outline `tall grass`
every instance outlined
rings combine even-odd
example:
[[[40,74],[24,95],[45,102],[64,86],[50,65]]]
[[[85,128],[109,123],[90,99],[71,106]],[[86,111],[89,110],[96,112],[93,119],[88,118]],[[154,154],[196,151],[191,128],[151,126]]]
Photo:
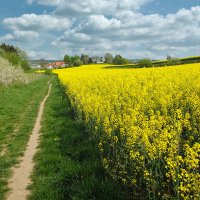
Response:
[[[52,79],[52,88],[49,99],[47,100],[44,111],[41,133],[39,150],[35,157],[35,169],[32,178],[33,182],[30,187],[32,194],[29,200],[99,200],[124,200],[129,199],[126,193],[121,186],[106,173],[101,165],[101,161],[98,149],[98,142],[91,137],[82,124],[74,119],[74,112],[69,99],[64,93],[63,88],[61,88],[57,79]]]
[[[8,87],[2,92],[0,92],[0,200],[4,200],[8,189],[7,185],[8,181],[12,174],[11,169],[12,167],[20,162],[22,156],[24,151],[25,151],[26,145],[32,131],[37,114],[40,103],[44,96],[47,92],[48,86],[47,82],[51,79],[47,76],[43,76],[42,78],[38,78],[25,85],[21,85],[17,87]]]

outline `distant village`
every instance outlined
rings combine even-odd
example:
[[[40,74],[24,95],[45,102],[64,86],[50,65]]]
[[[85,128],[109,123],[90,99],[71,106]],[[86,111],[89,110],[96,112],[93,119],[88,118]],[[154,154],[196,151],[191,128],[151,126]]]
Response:
[[[30,62],[31,68],[36,69],[54,69],[70,67],[75,67],[83,65],[92,64],[101,64],[103,63],[120,65],[124,64],[128,64],[133,63],[133,60],[129,60],[125,58],[120,55],[115,55],[114,57],[111,53],[107,53],[103,56],[90,56],[86,54],[82,54],[81,56],[76,55],[72,56],[68,55],[65,55],[63,60],[57,60],[59,61],[51,60],[47,60],[43,59],[37,60],[33,60]]]
[[[49,61],[42,59],[40,60],[34,60],[30,61],[30,65],[32,69],[56,69],[70,67],[69,64],[68,64],[63,61]],[[104,63],[105,61],[104,57],[101,57],[93,59],[93,63],[100,64]]]
[[[67,67],[67,63],[66,65],[65,62],[61,61],[50,62],[44,65],[45,64],[40,64],[39,62],[41,61],[34,61],[34,62],[30,62],[30,65],[32,69],[54,69],[63,68]],[[35,63],[37,62],[38,62],[39,63]]]

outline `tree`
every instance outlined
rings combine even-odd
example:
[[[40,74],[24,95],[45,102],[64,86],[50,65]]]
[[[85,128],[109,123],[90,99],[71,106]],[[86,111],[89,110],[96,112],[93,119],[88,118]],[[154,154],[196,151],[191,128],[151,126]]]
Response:
[[[4,43],[0,45],[0,55],[9,61],[12,65],[16,66],[20,66],[24,71],[25,69],[25,71],[30,69],[30,66],[28,61],[28,57],[25,52],[18,48],[11,45],[8,45]]]
[[[138,61],[138,66],[141,67],[148,67],[146,68],[151,67],[153,66],[153,65],[152,61],[150,59],[146,58],[144,59],[142,59]]]
[[[83,64],[82,60],[78,59],[74,61],[73,66],[81,66]]]
[[[113,58],[112,54],[108,53],[106,53],[104,57],[105,61],[105,63],[109,63],[109,64],[113,63]]]
[[[81,59],[78,55],[73,56],[65,55],[64,58],[64,62],[70,67],[75,66],[79,66],[83,64],[82,60]]]
[[[18,48],[17,48],[12,45],[8,45],[4,43],[0,45],[0,48],[4,50],[5,52],[9,52],[18,53]]]
[[[167,62],[168,67],[169,66],[173,65],[177,65],[181,64],[181,60],[177,58],[170,58]]]
[[[76,60],[80,60],[80,57],[77,55],[73,56],[71,56],[71,61],[73,64]]]
[[[166,59],[168,60],[171,60],[172,57],[169,55],[168,54]]]
[[[93,63],[93,61],[92,57],[89,57],[89,61],[88,62],[89,64]]]
[[[124,58],[120,55],[116,55],[113,60],[113,64],[121,65],[123,64],[127,64],[130,62],[128,60]]]
[[[89,56],[87,55],[82,54],[81,57],[81,61],[82,59],[83,64],[88,64],[89,62]]]
[[[71,56],[67,55],[64,56],[64,61],[68,66],[72,66],[72,61]]]
[[[72,56],[71,59],[73,66],[79,66],[83,64],[83,63],[79,56],[75,55],[76,56]]]

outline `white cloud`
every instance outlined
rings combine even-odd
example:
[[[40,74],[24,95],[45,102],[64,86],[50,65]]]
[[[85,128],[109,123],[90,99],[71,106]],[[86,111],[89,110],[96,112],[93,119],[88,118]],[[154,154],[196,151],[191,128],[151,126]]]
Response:
[[[29,4],[32,4],[34,0],[27,0],[28,5]]]
[[[179,10],[177,13],[164,16],[156,14],[146,15],[136,11],[126,10],[122,10],[112,15],[112,17],[108,18],[104,15],[92,15],[86,16],[80,19],[78,18],[72,30],[68,30],[60,37],[54,41],[54,45],[60,45],[63,43],[66,47],[71,48],[74,53],[84,48],[87,52],[103,52],[108,51],[121,53],[126,56],[141,55],[141,57],[151,56],[159,58],[168,54],[179,56],[183,54],[189,54],[187,55],[197,54],[198,45],[200,41],[200,37],[199,33],[200,29],[200,7],[198,6],[188,10],[184,9]],[[80,42],[82,35],[87,35],[87,40]]]
[[[109,19],[102,15],[92,15],[79,22],[79,25],[77,26],[77,30],[82,31],[88,32],[93,32],[97,33],[99,31],[107,31],[111,29],[116,30],[116,29],[120,29],[121,23],[119,20],[112,18],[113,19]]]
[[[55,6],[57,7],[56,11],[58,14],[61,13],[66,15],[75,13],[96,14],[107,14],[111,12],[111,11],[114,12],[120,9],[127,9],[134,10],[138,9],[142,6],[153,1],[154,0],[88,0],[84,1],[80,0],[72,0],[74,1],[68,0],[27,0],[28,5],[29,4],[33,4],[31,3],[35,2],[39,4],[50,6]]]
[[[56,57],[57,56],[53,55],[53,53],[45,51],[36,51],[30,50],[32,51],[27,51],[29,57],[31,57],[33,59],[46,59],[47,60],[56,59]]]
[[[91,38],[92,37],[84,33],[75,32],[73,29],[72,31],[70,30],[68,31],[67,31],[59,38],[57,39],[62,42],[81,43],[85,43],[90,42]]]
[[[39,37],[39,34],[37,32],[31,31],[15,31],[11,34],[6,34],[5,36],[1,37],[0,36],[0,40],[1,42],[10,41],[27,42],[31,41],[32,43],[33,39],[35,39]]]
[[[92,55],[102,55],[108,51],[114,54],[121,54],[129,58],[140,57],[148,57],[157,58],[164,57],[168,54],[177,56],[196,55],[200,49],[199,45],[200,41],[200,6],[193,7],[190,9],[180,9],[177,13],[165,15],[153,14],[143,14],[141,10],[142,6],[154,0],[85,0],[87,1],[79,0],[28,0],[28,4],[36,3],[55,6],[54,12],[50,14],[37,15],[35,14],[25,14],[19,17],[13,18],[7,18],[2,21],[4,25],[13,31],[2,37],[1,40],[10,41],[21,41],[21,45],[31,38],[36,38],[34,43],[38,44],[37,49],[44,49],[45,43],[49,48],[52,44],[50,51],[47,47],[47,51],[51,52],[51,55],[60,56],[65,48],[71,54],[79,54],[86,52]],[[30,51],[32,56],[40,56],[35,52]],[[45,52],[40,50],[38,52]]]
[[[14,30],[44,30],[48,31],[49,30],[54,31],[58,31],[67,29],[70,25],[70,21],[66,18],[61,18],[49,15],[45,15],[27,14],[23,14],[22,16],[14,18],[6,18],[3,20],[3,24],[10,28]]]
[[[118,3],[118,7],[122,8],[123,9],[130,9],[134,10],[138,9],[142,6],[148,3],[152,2],[152,0],[133,0],[135,1],[131,0],[122,0],[124,1],[117,0],[116,2]]]
[[[62,0],[58,2],[57,3],[57,7],[55,11],[56,14],[59,15],[69,16],[70,15],[75,17],[83,15],[89,15],[93,14],[94,15],[98,14],[111,15],[114,13],[118,12],[120,10],[125,10],[123,9],[130,10],[136,10],[140,8],[142,6],[153,1],[154,0],[89,0],[85,1],[79,0],[72,0],[74,1],[68,0]],[[47,3],[46,1],[43,3]]]

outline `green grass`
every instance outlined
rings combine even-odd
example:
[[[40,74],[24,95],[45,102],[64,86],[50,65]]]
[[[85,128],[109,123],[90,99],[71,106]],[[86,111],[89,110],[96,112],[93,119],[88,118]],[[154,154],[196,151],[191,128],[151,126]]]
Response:
[[[43,118],[39,149],[35,157],[36,166],[33,175],[32,174],[33,183],[30,187],[32,194],[30,198],[32,200],[66,200],[70,199],[77,200],[94,200],[92,199],[113,200],[128,199],[125,193],[119,184],[111,179],[105,172],[101,163],[98,148],[98,142],[85,131],[84,126],[75,120],[74,121],[73,112],[69,100],[60,85],[57,79],[54,79],[51,93],[49,98],[46,103]]]
[[[39,78],[30,83],[26,85],[22,85],[17,87],[9,87],[5,89],[0,90],[0,200],[5,199],[6,192],[8,191],[7,182],[11,175],[11,167],[19,162],[19,158],[23,155],[27,142],[32,131],[39,106],[40,103],[46,94],[48,87],[47,81],[51,78],[47,77],[42,77],[44,78]]]

